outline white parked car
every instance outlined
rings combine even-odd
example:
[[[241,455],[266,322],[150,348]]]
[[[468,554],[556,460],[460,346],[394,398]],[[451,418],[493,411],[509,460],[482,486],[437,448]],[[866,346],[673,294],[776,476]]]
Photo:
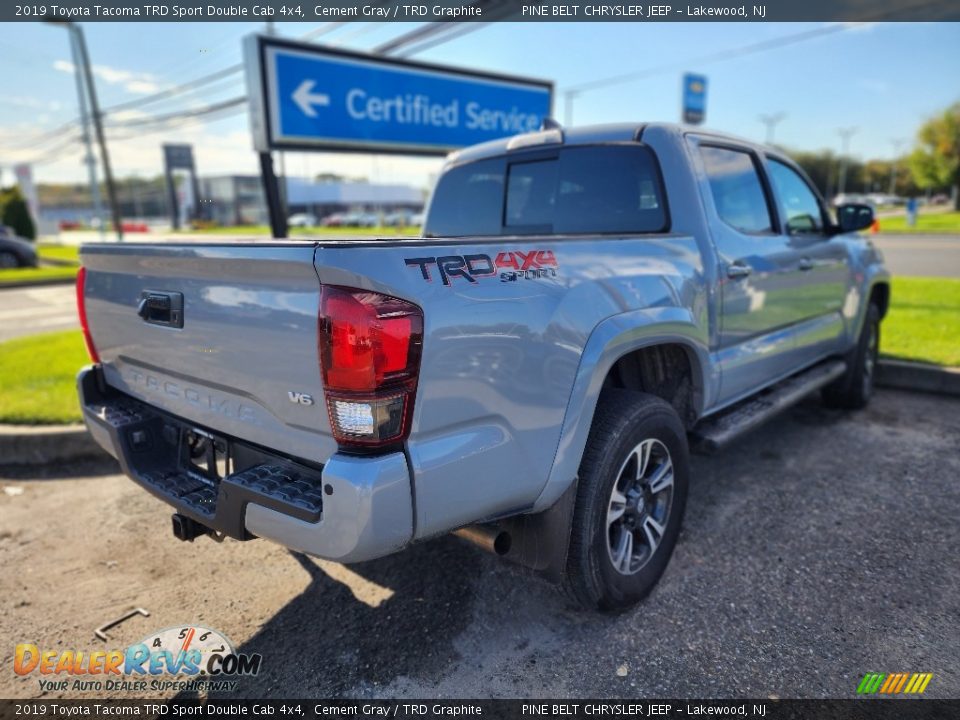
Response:
[[[318,225],[318,219],[314,215],[307,213],[300,213],[292,215],[288,219],[288,227],[312,227]]]

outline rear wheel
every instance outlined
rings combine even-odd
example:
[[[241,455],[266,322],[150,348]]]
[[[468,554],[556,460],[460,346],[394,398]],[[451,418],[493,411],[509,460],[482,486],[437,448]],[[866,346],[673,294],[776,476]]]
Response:
[[[847,360],[848,366],[846,372],[835,381],[823,389],[822,396],[824,403],[830,407],[853,409],[865,408],[872,394],[880,344],[880,311],[876,304],[871,303],[868,307],[861,334],[856,347],[848,355]]]
[[[20,265],[18,257],[14,254],[7,251],[0,251],[0,268],[5,269],[16,268]]]
[[[607,390],[601,395],[580,470],[565,582],[568,593],[587,609],[616,610],[628,608],[643,599],[655,585],[666,567],[677,540],[685,507],[689,473],[689,460],[685,429],[676,412],[668,403],[652,395],[622,390]]]

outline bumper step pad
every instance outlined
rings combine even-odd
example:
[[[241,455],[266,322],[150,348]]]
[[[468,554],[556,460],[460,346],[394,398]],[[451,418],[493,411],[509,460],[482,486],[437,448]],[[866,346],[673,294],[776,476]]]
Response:
[[[179,466],[181,431],[194,428],[189,423],[167,415],[126,396],[103,397],[93,388],[85,387],[86,409],[100,425],[108,428],[120,453],[119,459],[125,472],[146,489],[172,506],[180,513],[212,529],[238,539],[251,539],[244,525],[246,505],[251,502],[305,522],[316,523],[322,518],[323,488],[321,471],[269,453],[258,448],[253,450],[265,462],[253,465],[217,481],[200,477]],[[230,438],[230,444],[249,450],[254,447]]]
[[[225,478],[222,482],[241,489],[245,492],[249,501],[275,509],[308,522],[315,522],[319,520],[322,512],[322,480],[319,472],[308,473],[278,464],[264,464],[255,466]]]

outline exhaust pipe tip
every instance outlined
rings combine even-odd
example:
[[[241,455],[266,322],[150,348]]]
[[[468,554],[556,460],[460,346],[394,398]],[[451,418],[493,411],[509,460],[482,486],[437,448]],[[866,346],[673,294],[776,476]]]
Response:
[[[512,537],[509,533],[499,528],[481,525],[472,525],[458,529],[452,533],[458,537],[469,542],[486,551],[499,556],[507,555],[512,547]]]
[[[493,549],[495,554],[502,556],[507,554],[510,550],[512,546],[512,537],[508,532],[500,530],[496,534],[493,541]]]

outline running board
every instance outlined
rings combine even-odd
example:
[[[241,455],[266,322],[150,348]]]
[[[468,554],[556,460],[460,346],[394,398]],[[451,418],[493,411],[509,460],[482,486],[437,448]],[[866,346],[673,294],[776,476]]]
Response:
[[[778,383],[760,393],[700,422],[690,433],[690,444],[693,451],[703,453],[714,453],[741,435],[753,429],[796,403],[812,392],[825,386],[846,372],[846,363],[840,359],[822,363]]]

